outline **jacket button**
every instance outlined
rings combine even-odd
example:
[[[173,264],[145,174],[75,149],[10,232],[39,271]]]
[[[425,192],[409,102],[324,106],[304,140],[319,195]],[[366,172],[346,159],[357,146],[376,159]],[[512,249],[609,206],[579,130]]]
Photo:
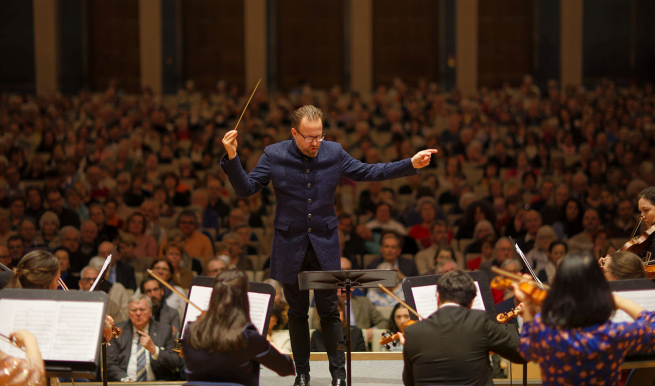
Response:
[[[308,233],[311,233],[312,229],[310,228],[308,228]]]
[[[307,186],[307,188],[311,188],[311,183],[308,183]]]
[[[308,218],[311,219],[312,218],[312,214],[308,214]]]
[[[306,169],[306,173],[310,173],[310,169]]]
[[[312,199],[310,197],[307,201],[309,201],[307,202],[311,204],[312,203]]]

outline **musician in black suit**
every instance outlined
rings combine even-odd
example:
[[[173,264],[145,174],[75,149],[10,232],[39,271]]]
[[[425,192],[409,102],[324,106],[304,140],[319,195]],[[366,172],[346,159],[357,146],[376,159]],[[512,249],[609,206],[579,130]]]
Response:
[[[440,308],[427,319],[406,328],[404,336],[401,336],[401,342],[404,346],[404,362],[403,381],[405,385],[425,385],[446,384],[469,385],[493,385],[488,353],[492,351],[512,361],[522,362],[522,358],[516,350],[519,342],[517,334],[512,334],[496,322],[489,319],[484,311],[471,310],[476,293],[475,282],[466,274],[458,270],[443,275],[437,283],[437,301]]]
[[[109,381],[119,381],[123,382],[132,381],[142,382],[159,380],[172,381],[179,379],[177,371],[180,361],[179,355],[171,350],[176,346],[170,326],[159,323],[152,320],[152,304],[149,298],[141,293],[131,297],[128,303],[128,314],[130,321],[116,325],[124,331],[117,339],[113,339],[107,347],[108,367],[108,375]]]

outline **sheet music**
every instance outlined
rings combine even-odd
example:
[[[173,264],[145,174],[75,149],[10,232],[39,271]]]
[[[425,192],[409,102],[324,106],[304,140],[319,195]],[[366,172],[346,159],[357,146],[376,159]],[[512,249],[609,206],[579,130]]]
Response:
[[[267,331],[263,331],[265,326],[269,303],[271,295],[255,292],[248,292],[249,306],[249,313],[251,321],[255,326],[260,334],[264,335]],[[208,309],[213,289],[212,287],[192,286],[189,295],[189,300],[204,311]],[[187,305],[186,317],[183,323],[182,336],[184,336],[184,331],[188,323],[194,321],[200,316],[200,312],[193,306]]]
[[[655,311],[655,296],[654,298],[655,291],[651,289],[649,290],[623,291],[614,291],[614,293],[624,298],[631,300],[648,311]],[[617,310],[611,318],[612,322],[618,323],[621,322],[632,322],[635,320],[622,310]]]
[[[425,286],[419,286],[411,288],[416,308],[417,313],[423,317],[427,318],[438,309],[436,295],[437,285],[429,285]],[[476,289],[476,295],[473,301],[472,309],[485,311],[485,309],[478,282],[474,281]]]
[[[98,343],[104,320],[103,310],[104,304],[99,302],[11,299],[0,299],[0,306],[3,316],[0,320],[0,332],[7,336],[14,331],[23,329],[33,334],[36,338],[43,360],[91,362],[95,360],[98,349]],[[10,355],[25,358],[25,353],[5,341],[0,341],[0,350]]]

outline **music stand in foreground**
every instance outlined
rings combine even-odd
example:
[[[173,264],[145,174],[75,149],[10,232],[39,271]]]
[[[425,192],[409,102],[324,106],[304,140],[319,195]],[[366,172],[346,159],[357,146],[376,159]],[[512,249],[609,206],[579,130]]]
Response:
[[[346,289],[346,300],[345,304],[346,312],[346,317],[350,326],[350,300],[352,288],[377,288],[379,283],[386,287],[396,287],[397,270],[354,270],[340,271],[316,271],[302,272],[298,274],[299,290],[323,290]],[[351,337],[350,328],[347,328],[347,337],[346,341],[347,357],[347,385],[351,386]]]

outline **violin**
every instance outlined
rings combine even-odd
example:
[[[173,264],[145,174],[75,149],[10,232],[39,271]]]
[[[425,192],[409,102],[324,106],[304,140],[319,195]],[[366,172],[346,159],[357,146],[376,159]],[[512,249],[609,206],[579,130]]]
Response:
[[[633,237],[618,249],[617,252],[626,251],[638,255],[648,249],[655,237],[655,224],[648,228],[638,236],[634,236],[644,217],[641,217],[633,232]],[[655,279],[655,265],[649,265],[650,257],[650,253],[649,251],[647,261],[643,264],[648,278]],[[600,259],[601,268],[604,264],[604,260],[610,255],[606,255],[605,258]]]
[[[397,345],[396,341],[399,338],[398,333],[392,335],[389,330],[387,333],[382,332],[382,337],[379,342],[381,346],[385,346],[389,351],[390,347],[389,344],[392,344],[393,348]],[[414,324],[418,322],[417,320],[410,319],[400,327],[400,333],[404,333],[405,328]]]
[[[112,338],[116,339],[120,336],[122,332],[121,328],[114,326],[114,319],[110,315],[106,315],[104,327],[103,332],[103,343],[108,343]]]
[[[511,320],[517,317],[521,314],[523,310],[522,307],[519,306],[507,312],[503,313],[499,313],[497,316],[497,321],[501,324],[505,324],[509,322]]]
[[[532,299],[532,300],[536,305],[540,305],[546,297],[549,286],[540,284],[531,280],[525,280],[520,276],[493,266],[492,271],[506,277],[497,276],[493,278],[490,284],[492,289],[503,290],[511,288],[513,283],[518,283],[519,289]]]

